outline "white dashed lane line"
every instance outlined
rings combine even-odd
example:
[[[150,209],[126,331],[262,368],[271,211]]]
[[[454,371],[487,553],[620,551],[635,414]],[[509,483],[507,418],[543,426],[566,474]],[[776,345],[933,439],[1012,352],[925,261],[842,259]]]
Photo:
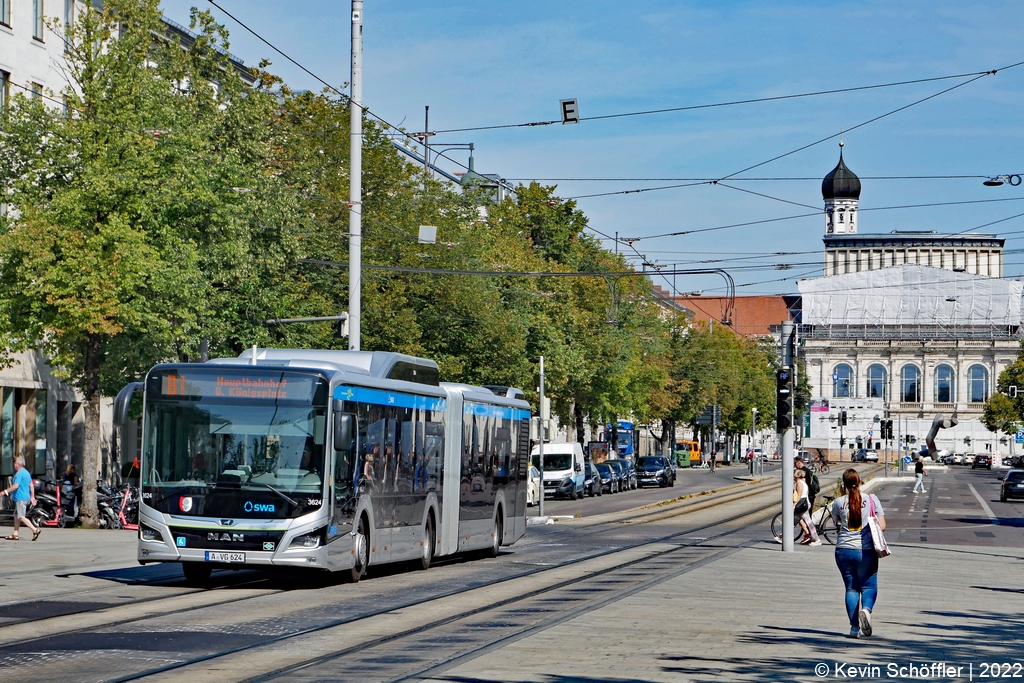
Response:
[[[981,505],[983,510],[989,518],[995,524],[999,524],[999,519],[993,512],[987,503],[971,483],[967,485]]]

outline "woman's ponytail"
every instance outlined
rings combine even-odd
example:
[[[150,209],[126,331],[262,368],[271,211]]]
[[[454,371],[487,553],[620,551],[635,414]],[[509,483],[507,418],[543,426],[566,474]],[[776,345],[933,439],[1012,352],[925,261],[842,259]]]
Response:
[[[851,468],[845,471],[842,478],[843,486],[847,493],[848,499],[848,528],[852,530],[860,529],[863,523],[862,514],[863,503],[860,488],[861,480],[858,472],[855,469]]]

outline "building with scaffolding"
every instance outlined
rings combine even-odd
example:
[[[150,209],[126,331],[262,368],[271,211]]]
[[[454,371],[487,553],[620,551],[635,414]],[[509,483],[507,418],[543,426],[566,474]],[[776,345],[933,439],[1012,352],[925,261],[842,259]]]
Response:
[[[995,389],[999,374],[1016,359],[1021,344],[1023,283],[1001,279],[1003,241],[992,235],[920,233],[856,234],[860,182],[841,158],[838,166],[822,181],[826,217],[824,278],[800,281],[801,311],[799,328],[800,348],[814,400],[804,432],[804,448],[819,449],[848,458],[857,447],[883,449],[879,440],[881,419],[893,419],[896,451],[917,450],[936,414],[957,417],[959,425],[939,433],[936,446],[953,452],[1010,455],[1013,437],[989,432],[981,422],[985,402]],[[846,425],[840,425],[840,412],[847,411]]]

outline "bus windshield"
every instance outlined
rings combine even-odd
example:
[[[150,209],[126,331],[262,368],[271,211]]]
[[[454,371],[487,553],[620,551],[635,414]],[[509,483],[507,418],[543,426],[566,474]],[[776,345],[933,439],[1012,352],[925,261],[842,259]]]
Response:
[[[151,379],[147,389],[142,482],[145,502],[161,510],[160,502],[180,492],[197,497],[194,504],[182,505],[177,503],[168,512],[206,515],[246,516],[248,512],[301,513],[311,502],[320,507],[324,480],[326,424],[326,382],[314,376],[291,377],[297,373],[243,372],[242,385],[257,388],[239,392],[219,391],[240,379],[230,371],[175,370],[170,375]],[[186,391],[176,386],[170,394],[166,389],[178,381]]]

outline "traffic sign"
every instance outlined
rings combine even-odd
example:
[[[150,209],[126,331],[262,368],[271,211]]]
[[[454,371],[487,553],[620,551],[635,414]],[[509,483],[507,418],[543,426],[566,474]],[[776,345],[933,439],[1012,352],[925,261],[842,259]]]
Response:
[[[574,124],[579,123],[580,119],[577,100],[574,98],[570,99],[560,100],[563,124]]]
[[[910,455],[906,455],[905,457],[904,455],[903,461],[905,464],[909,464],[913,461]]]
[[[1016,432],[1015,439],[1016,443],[1024,443],[1024,429],[1021,429]]]

